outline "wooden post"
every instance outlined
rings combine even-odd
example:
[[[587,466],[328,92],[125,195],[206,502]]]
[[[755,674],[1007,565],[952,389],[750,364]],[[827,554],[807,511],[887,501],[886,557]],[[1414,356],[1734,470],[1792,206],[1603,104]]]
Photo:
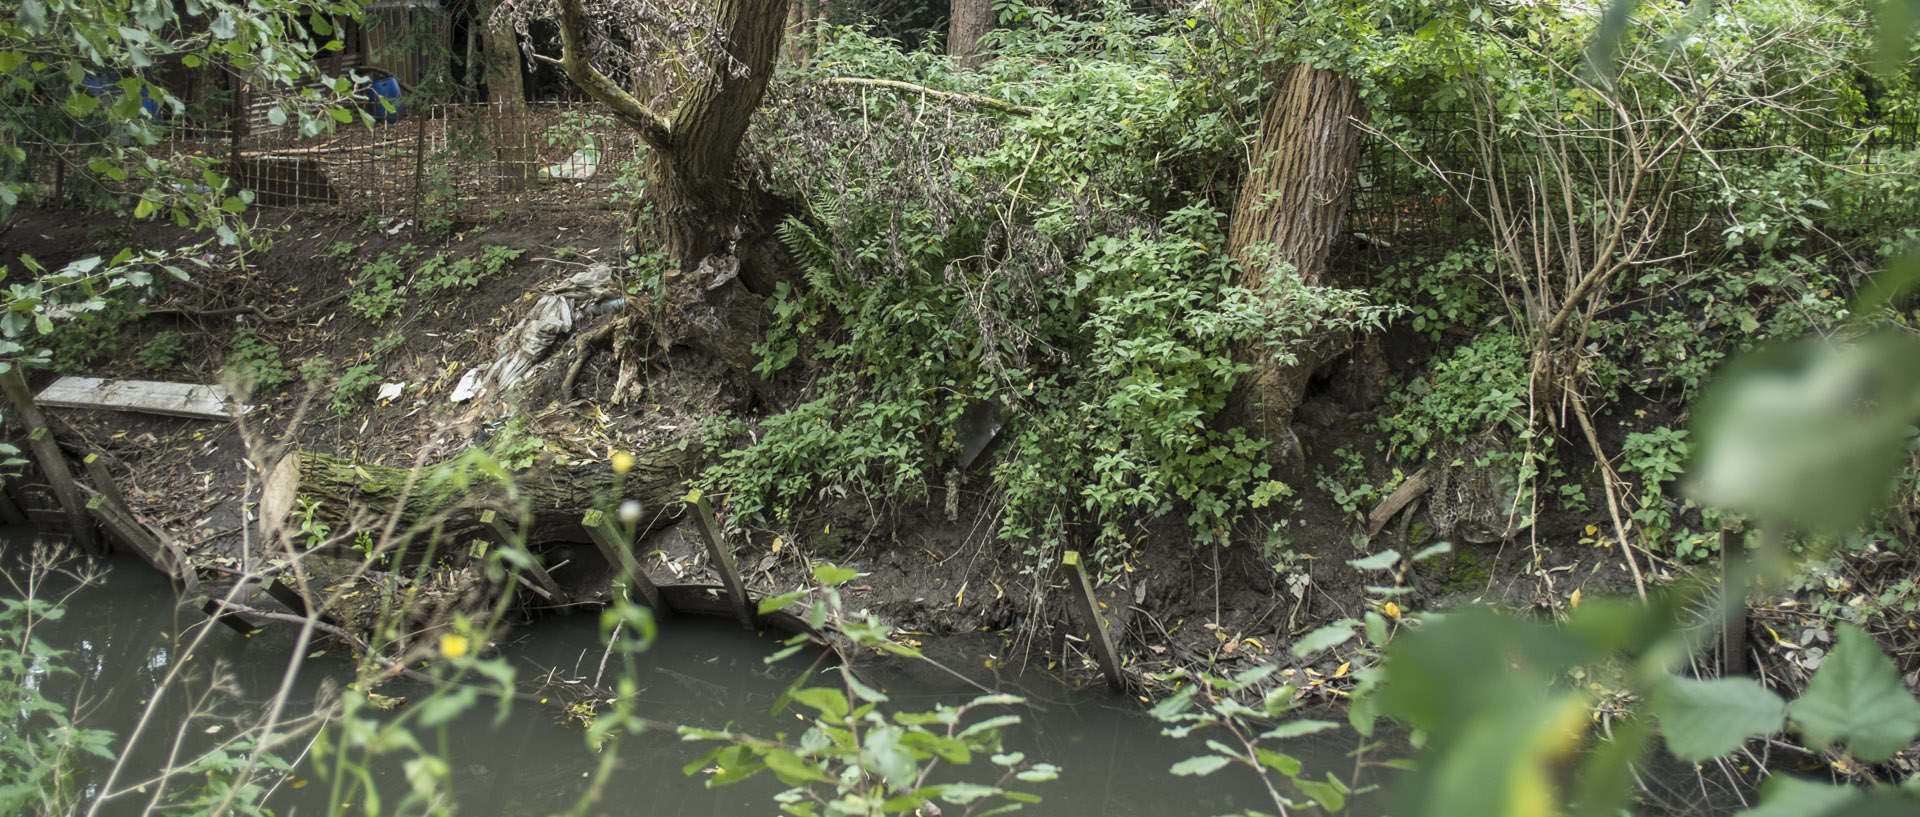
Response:
[[[238,613],[228,612],[222,612],[227,609],[222,599],[210,599],[202,606],[202,611],[208,616],[245,636],[249,636],[258,631],[263,629]]]
[[[757,611],[754,603],[747,593],[740,575],[730,553],[723,540],[711,508],[703,496],[696,495],[693,500],[695,522],[706,542],[709,553],[727,588],[737,617],[745,628],[752,630],[757,628]]]
[[[570,601],[568,595],[560,588],[540,562],[538,558],[524,547],[524,535],[518,535],[508,527],[494,510],[485,510],[480,517],[480,522],[491,531],[502,546],[518,551],[527,557],[527,563],[523,568],[526,578],[531,580],[531,589],[548,600],[563,603]]]
[[[33,398],[18,364],[8,364],[6,370],[0,373],[0,386],[27,429],[29,443],[66,515],[71,534],[84,552],[104,556],[104,551],[96,540],[85,502],[61,452]]]
[[[664,616],[668,611],[660,592],[635,558],[623,536],[602,511],[594,510],[587,513],[582,521],[582,525],[609,564],[617,569],[616,588],[624,583],[630,598],[632,593],[638,592],[643,602],[654,611],[656,616]]]
[[[25,524],[29,521],[26,515],[13,500],[4,485],[0,485],[0,520],[9,525],[20,525]]]
[[[179,576],[170,554],[156,536],[139,523],[125,508],[114,503],[110,496],[104,493],[95,493],[88,501],[86,507],[89,512],[112,537],[171,580],[178,581]]]
[[[1074,599],[1083,624],[1093,630],[1090,642],[1109,686],[1116,692],[1125,693],[1127,689],[1126,679],[1122,676],[1117,652],[1108,633],[1104,618],[1100,613],[1090,583],[1080,562],[1080,554],[1075,551],[1066,551],[1061,562],[1068,574],[1070,593]]]
[[[1723,677],[1747,675],[1746,656],[1747,626],[1746,583],[1748,576],[1745,563],[1744,537],[1730,527],[1722,529],[1721,536],[1723,600],[1722,605],[1723,614],[1722,643],[1723,658],[1721,672]]]

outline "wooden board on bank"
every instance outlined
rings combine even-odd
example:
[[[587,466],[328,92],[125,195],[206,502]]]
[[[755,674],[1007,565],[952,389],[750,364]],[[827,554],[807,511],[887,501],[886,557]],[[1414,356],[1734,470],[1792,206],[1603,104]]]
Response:
[[[225,387],[215,385],[134,380],[111,380],[90,377],[68,376],[55,381],[34,399],[41,406],[129,411],[208,420],[230,419],[231,396]]]

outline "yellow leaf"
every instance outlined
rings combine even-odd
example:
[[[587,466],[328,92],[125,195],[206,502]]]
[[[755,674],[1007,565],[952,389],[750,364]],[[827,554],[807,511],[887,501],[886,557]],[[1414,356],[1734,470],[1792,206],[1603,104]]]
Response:
[[[439,650],[442,656],[450,659],[463,657],[470,651],[470,641],[466,636],[455,633],[442,634],[439,640]]]
[[[1396,603],[1389,601],[1383,606],[1382,610],[1383,614],[1392,619],[1399,619],[1402,614],[1401,610]]]
[[[1585,527],[1585,534],[1589,536],[1595,535],[1598,531],[1598,526],[1590,524]]]
[[[771,546],[771,553],[778,554],[782,549],[784,545],[784,541],[782,538],[776,537]]]
[[[635,460],[633,455],[626,451],[615,451],[611,458],[611,467],[616,474],[626,474],[634,468]]]
[[[1333,676],[1334,678],[1344,677],[1351,668],[1351,662],[1343,662],[1336,670]]]
[[[1571,608],[1577,609],[1580,605],[1582,597],[1582,594],[1581,590],[1576,588],[1571,594],[1569,600]]]

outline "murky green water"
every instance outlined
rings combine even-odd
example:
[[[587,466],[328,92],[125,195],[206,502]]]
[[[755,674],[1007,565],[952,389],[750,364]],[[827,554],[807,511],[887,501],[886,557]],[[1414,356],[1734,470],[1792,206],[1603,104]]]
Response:
[[[1241,768],[1198,779],[1172,776],[1168,767],[1193,753],[1190,745],[1173,742],[1132,702],[1095,690],[1071,690],[1045,675],[1010,676],[1002,669],[997,684],[1035,703],[1018,711],[1025,721],[1007,735],[1008,748],[1064,768],[1059,781],[1024,786],[1046,800],[1026,813],[1098,817],[1208,815],[1272,807],[1256,780]],[[46,680],[46,691],[79,712],[82,724],[114,731],[122,748],[184,646],[205,620],[198,612],[176,609],[166,583],[134,563],[120,563],[104,585],[82,589],[72,599],[65,619],[43,624],[36,634],[51,645],[71,651],[67,662],[81,677]],[[682,618],[671,621],[639,663],[643,716],[669,722],[740,729],[758,734],[796,730],[795,714],[768,712],[781,692],[812,665],[800,656],[770,667],[762,660],[777,647],[724,621]],[[516,703],[510,716],[496,725],[494,704],[484,702],[445,732],[461,815],[519,817],[565,810],[583,790],[600,757],[586,747],[583,730],[549,708]],[[591,814],[644,815],[753,815],[778,813],[769,795],[781,788],[769,775],[732,787],[709,789],[680,770],[705,749],[664,733],[630,738],[620,749],[618,770]],[[293,626],[275,626],[249,637],[215,628],[190,659],[203,688],[206,668],[219,666],[231,679],[239,699],[223,708],[235,718],[252,718],[283,681],[295,643]],[[543,620],[518,628],[503,639],[502,654],[517,666],[522,680],[556,672],[560,677],[593,679],[603,652],[595,616]],[[232,734],[239,721],[190,714],[186,695],[165,695],[153,714],[151,728],[132,748],[132,768],[151,773],[174,751],[192,752]],[[895,707],[925,709],[937,701],[963,702],[974,692],[952,678],[918,671],[875,671]],[[328,784],[308,764],[278,779],[267,804],[281,815],[325,813]],[[324,684],[345,682],[352,672],[340,647],[315,644],[295,679],[291,708],[310,705]],[[1302,742],[1289,747],[1311,766],[1350,773],[1353,736]],[[138,814],[155,791],[116,797],[102,813]],[[396,767],[374,770],[381,790],[404,791],[403,771]],[[983,636],[971,649],[980,667],[997,642]],[[380,691],[405,697],[422,690],[395,682]],[[96,794],[106,782],[100,771],[85,783]],[[136,782],[129,771],[113,787],[121,791]]]

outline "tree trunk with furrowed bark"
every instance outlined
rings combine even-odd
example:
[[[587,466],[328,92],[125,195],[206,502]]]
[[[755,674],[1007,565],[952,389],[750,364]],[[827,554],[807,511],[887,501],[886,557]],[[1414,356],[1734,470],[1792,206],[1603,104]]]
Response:
[[[752,117],[760,104],[781,49],[789,7],[787,0],[713,0],[706,6],[722,52],[710,55],[707,75],[685,81],[670,110],[657,111],[596,69],[589,51],[591,19],[581,0],[559,0],[562,69],[573,83],[641,137],[651,149],[648,192],[659,221],[653,240],[677,261],[683,273],[667,285],[649,311],[655,336],[662,343],[684,342],[715,356],[737,372],[750,372],[755,362],[751,346],[760,339],[765,318],[761,300],[784,275],[771,231],[758,223],[765,200],[763,192],[746,183],[738,155]]]
[[[1356,122],[1365,115],[1354,80],[1328,70],[1301,64],[1291,69],[1265,106],[1253,164],[1242,183],[1229,228],[1229,252],[1241,263],[1236,283],[1259,292],[1285,285],[1277,276],[1292,275],[1308,287],[1326,284],[1327,256],[1343,225],[1357,168],[1362,134]],[[1238,390],[1248,423],[1275,443],[1277,456],[1297,460],[1298,444],[1291,429],[1293,414],[1314,371],[1347,347],[1350,341],[1343,337],[1310,338],[1288,350],[1298,359],[1291,363],[1275,358],[1275,350],[1262,343],[1250,344],[1241,354],[1256,368]]]

